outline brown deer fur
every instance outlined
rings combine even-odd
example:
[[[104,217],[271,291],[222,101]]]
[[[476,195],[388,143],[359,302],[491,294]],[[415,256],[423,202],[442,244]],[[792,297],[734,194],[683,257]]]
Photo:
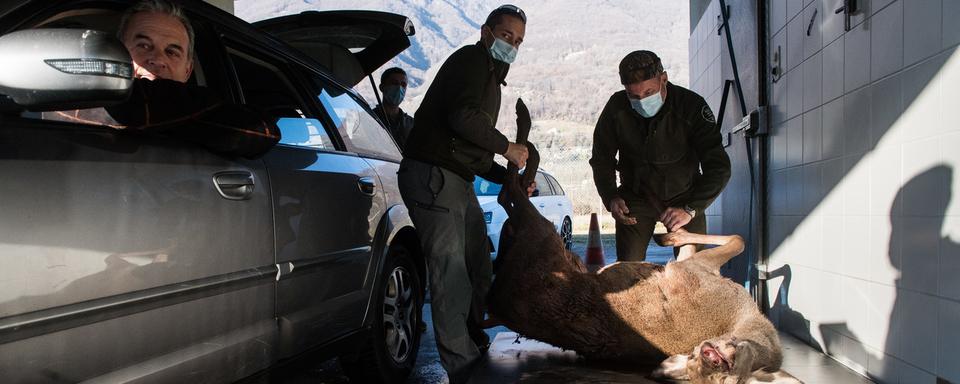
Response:
[[[665,245],[714,244],[719,246],[698,252],[689,258],[663,266],[644,262],[626,262],[614,263],[596,273],[589,273],[578,256],[566,250],[553,225],[537,212],[520,186],[515,168],[511,167],[499,199],[510,217],[510,227],[502,232],[511,238],[508,249],[499,249],[499,269],[489,295],[489,312],[506,326],[527,337],[580,353],[589,358],[641,362],[655,362],[669,357],[653,375],[709,383],[768,382],[799,382],[779,370],[782,358],[777,331],[758,309],[745,288],[718,274],[720,266],[743,250],[743,240],[738,236],[709,236],[679,231],[663,237]],[[529,165],[524,174],[532,175]]]

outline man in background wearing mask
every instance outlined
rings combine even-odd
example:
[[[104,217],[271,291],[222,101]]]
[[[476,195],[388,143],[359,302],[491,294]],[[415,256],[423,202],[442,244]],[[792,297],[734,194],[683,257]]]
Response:
[[[402,152],[405,146],[406,139],[413,128],[414,122],[413,118],[404,112],[399,106],[404,99],[407,88],[407,75],[405,71],[398,67],[393,67],[386,70],[382,73],[379,88],[383,95],[382,103],[374,108],[375,112],[382,121],[386,124]]]
[[[481,40],[476,44],[460,48],[443,63],[415,115],[414,127],[406,141],[398,177],[400,192],[419,234],[429,273],[433,323],[441,361],[452,383],[466,383],[489,346],[489,338],[480,326],[483,316],[484,300],[491,284],[492,269],[483,214],[472,186],[476,174],[496,183],[502,183],[507,169],[493,162],[494,154],[499,154],[520,168],[524,168],[528,153],[526,146],[510,142],[496,127],[501,101],[501,86],[524,38],[526,17],[522,10],[512,5],[504,5],[492,11],[481,28]]]
[[[617,258],[621,261],[643,261],[657,221],[661,221],[669,232],[684,228],[690,232],[706,233],[705,210],[724,188],[731,174],[730,161],[722,145],[720,132],[712,111],[700,95],[669,82],[658,56],[651,51],[633,51],[619,63],[619,76],[625,89],[614,93],[605,105],[595,128],[591,164],[597,189],[604,204],[616,220],[616,240]],[[697,249],[690,245],[674,251],[679,260],[690,255]],[[620,186],[616,184],[616,171],[620,171]]]

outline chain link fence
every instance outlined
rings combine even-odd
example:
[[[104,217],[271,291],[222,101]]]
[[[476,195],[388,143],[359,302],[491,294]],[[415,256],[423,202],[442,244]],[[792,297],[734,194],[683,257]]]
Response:
[[[600,220],[601,232],[610,233],[614,232],[614,221],[603,205],[594,183],[592,169],[589,164],[592,153],[593,126],[563,121],[536,121],[531,129],[530,141],[536,145],[541,156],[540,169],[557,179],[573,206],[573,224],[575,233],[586,233],[589,228],[591,213],[597,213]],[[507,137],[514,137],[509,132]]]

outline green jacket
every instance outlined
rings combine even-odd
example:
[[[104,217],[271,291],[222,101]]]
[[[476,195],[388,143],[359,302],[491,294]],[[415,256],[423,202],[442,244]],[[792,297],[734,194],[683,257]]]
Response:
[[[492,59],[488,48],[479,43],[474,45],[462,47],[451,55],[443,64],[429,88],[414,118],[414,126],[405,144],[404,156],[448,169],[468,181],[473,181],[476,174],[495,182],[501,182],[505,171],[503,167],[493,162],[493,155],[506,153],[509,140],[495,128],[500,108],[501,96],[500,87],[509,69],[509,65]]]
[[[624,90],[614,93],[605,105],[595,129],[591,163],[596,186],[606,208],[615,196],[639,202],[642,210],[631,214],[656,218],[656,212],[643,196],[643,183],[667,206],[674,207],[689,206],[701,214],[724,188],[731,175],[729,158],[722,145],[720,132],[712,112],[702,97],[691,91],[668,82],[666,99],[660,111],[652,118],[643,118],[632,108]],[[616,171],[620,174],[620,187],[616,185]]]

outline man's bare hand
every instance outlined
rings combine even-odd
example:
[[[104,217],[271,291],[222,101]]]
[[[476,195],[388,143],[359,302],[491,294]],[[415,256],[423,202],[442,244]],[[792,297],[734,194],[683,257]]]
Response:
[[[509,143],[507,151],[503,155],[508,161],[514,164],[519,168],[524,168],[529,154],[527,147],[524,145],[513,143]]]
[[[617,222],[627,225],[633,225],[637,223],[637,219],[633,217],[628,216],[630,212],[628,207],[623,199],[619,197],[614,197],[610,203],[609,210]]]
[[[669,231],[673,232],[681,228],[686,225],[692,220],[692,216],[682,208],[676,207],[669,207],[662,213],[659,219]]]

